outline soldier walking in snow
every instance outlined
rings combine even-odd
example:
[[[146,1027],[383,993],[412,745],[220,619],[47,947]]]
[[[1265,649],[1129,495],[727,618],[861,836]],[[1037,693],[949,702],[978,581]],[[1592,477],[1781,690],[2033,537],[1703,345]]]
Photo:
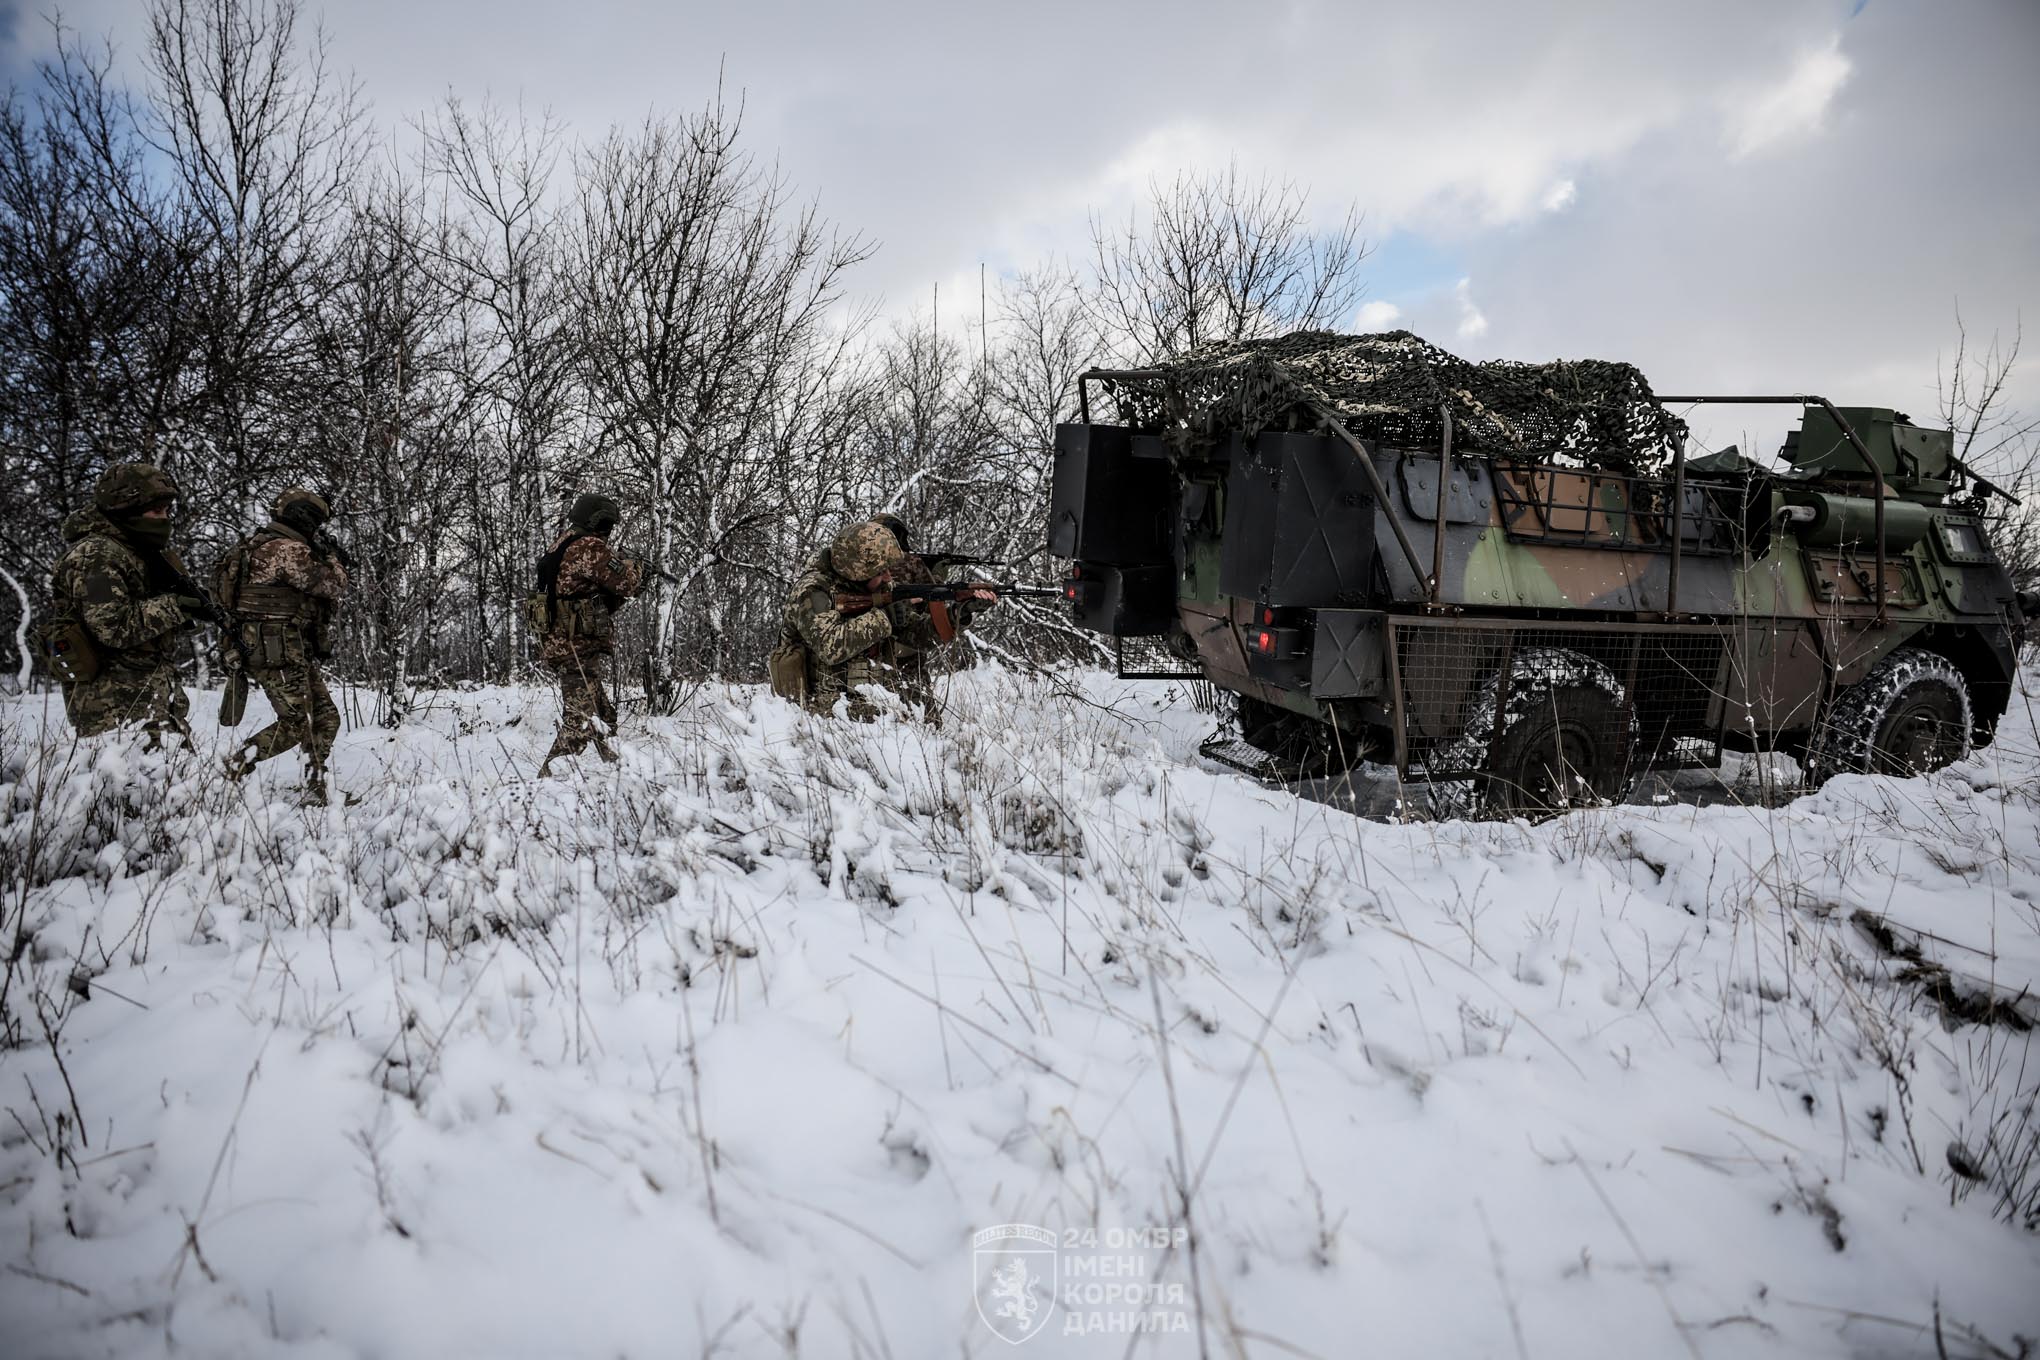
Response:
[[[918,602],[871,604],[868,599],[898,581],[934,579],[903,550],[905,529],[874,519],[849,526],[812,558],[787,595],[780,641],[769,662],[773,692],[821,713],[831,712],[838,698],[847,696],[847,713],[861,722],[875,719],[878,709],[859,689],[868,685],[887,688],[909,703],[919,703],[932,721],[937,714],[924,656],[968,621],[961,609],[936,615],[936,606]],[[965,599],[972,604],[993,604],[997,596],[989,590],[965,591]]]
[[[230,696],[221,717],[229,727],[240,719],[236,691],[244,699],[248,682],[258,684],[271,702],[276,719],[247,740],[227,761],[228,777],[239,780],[260,763],[302,745],[306,763],[305,800],[315,804],[325,802],[326,764],[340,725],[339,712],[321,675],[320,662],[332,655],[334,617],[348,585],[346,554],[322,532],[332,513],[328,502],[314,491],[292,487],[277,497],[271,522],[228,552],[217,567],[214,582],[218,603],[233,614],[236,636],[224,650]]]
[[[605,685],[614,648],[612,614],[642,590],[645,573],[639,562],[613,554],[608,539],[621,516],[617,502],[606,496],[590,493],[578,497],[569,514],[569,526],[538,564],[538,587],[529,604],[531,620],[540,638],[539,660],[555,674],[561,688],[562,714],[558,733],[540,768],[540,777],[549,776],[554,759],[579,753],[592,742],[603,761],[614,762],[619,757],[607,738],[616,729],[616,709]]]
[[[171,731],[189,748],[188,703],[175,672],[175,639],[208,609],[170,543],[173,508],[180,494],[175,481],[151,463],[133,462],[110,466],[96,485],[92,505],[69,516],[62,528],[68,547],[53,570],[54,599],[51,614],[39,630],[50,669],[61,683],[67,716],[79,736],[94,736],[127,724],[143,726],[152,750]]]

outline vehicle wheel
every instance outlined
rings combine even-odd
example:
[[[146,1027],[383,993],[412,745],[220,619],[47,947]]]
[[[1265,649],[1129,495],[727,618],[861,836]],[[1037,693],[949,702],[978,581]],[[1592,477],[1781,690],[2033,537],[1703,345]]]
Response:
[[[1816,784],[1842,772],[1908,776],[1937,770],[1969,754],[1973,712],[1965,680],[1951,661],[1921,648],[1900,648],[1877,663],[1863,679],[1841,691],[1832,703],[1810,757],[1811,775]]]
[[[1629,760],[1637,738],[1637,723],[1623,686],[1606,666],[1580,653],[1560,648],[1529,648],[1517,654],[1511,664],[1507,700],[1498,702],[1499,673],[1478,687],[1469,702],[1464,734],[1441,755],[1440,767],[1479,771],[1473,779],[1434,786],[1432,802],[1434,814],[1540,819],[1574,808],[1619,801],[1626,795],[1630,779]],[[1495,732],[1499,710],[1502,730]]]

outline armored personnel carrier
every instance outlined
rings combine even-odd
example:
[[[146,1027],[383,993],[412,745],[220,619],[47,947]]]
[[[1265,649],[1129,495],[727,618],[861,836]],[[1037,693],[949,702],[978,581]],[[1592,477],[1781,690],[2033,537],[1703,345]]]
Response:
[[[1992,548],[1983,511],[1999,490],[1961,464],[1949,431],[1924,428],[1893,409],[1837,406],[1820,397],[1655,396],[1635,368],[1612,363],[1470,364],[1402,332],[1360,337],[1319,333],[1210,347],[1147,370],[1089,371],[1079,380],[1080,421],[1058,429],[1048,543],[1070,566],[1065,592],[1079,625],[1116,639],[1122,675],[1200,675],[1237,696],[1242,739],[1303,774],[1368,760],[1460,791],[1448,808],[1526,816],[1620,796],[1645,769],[1718,763],[1723,749],[1789,751],[1815,781],[1840,771],[1909,772],[1937,769],[1989,739],[2009,703],[2025,623],[2015,586]],[[1685,425],[1668,409],[1707,401],[1799,405],[1802,419],[1770,469],[1730,452],[1689,458]],[[1111,403],[1116,420],[1093,421],[1093,397]]]

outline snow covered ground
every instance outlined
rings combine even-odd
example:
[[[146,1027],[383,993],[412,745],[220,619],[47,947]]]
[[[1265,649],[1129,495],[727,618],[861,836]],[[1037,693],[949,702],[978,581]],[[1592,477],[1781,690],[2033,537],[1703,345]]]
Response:
[[[2040,1062],[2030,1027],[2040,951],[2040,726],[2022,694],[1996,746],[1929,780],[1844,779],[1773,812],[1718,797],[1580,813],[1543,825],[1385,824],[1259,785],[1196,756],[1211,721],[1166,686],[978,672],[954,681],[946,726],[818,724],[752,688],[703,689],[674,718],[626,721],[623,764],[532,781],[556,708],[542,691],[447,693],[400,732],[350,727],[336,764],[353,806],[293,807],[294,759],[237,788],[216,776],[221,735],[204,725],[198,758],[143,755],[122,738],[75,746],[45,699],[0,704],[0,926],[25,949],[7,975],[0,1101],[0,1355],[953,1357],[1035,1355],[1899,1356],[2024,1354],[2040,1343]]]

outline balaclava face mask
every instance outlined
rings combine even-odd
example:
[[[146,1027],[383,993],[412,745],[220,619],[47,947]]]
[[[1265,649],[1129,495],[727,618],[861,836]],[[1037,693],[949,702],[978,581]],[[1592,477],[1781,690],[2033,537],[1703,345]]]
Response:
[[[123,534],[138,544],[159,551],[168,546],[172,533],[173,521],[170,516],[150,516],[138,512],[123,518],[119,521]]]

